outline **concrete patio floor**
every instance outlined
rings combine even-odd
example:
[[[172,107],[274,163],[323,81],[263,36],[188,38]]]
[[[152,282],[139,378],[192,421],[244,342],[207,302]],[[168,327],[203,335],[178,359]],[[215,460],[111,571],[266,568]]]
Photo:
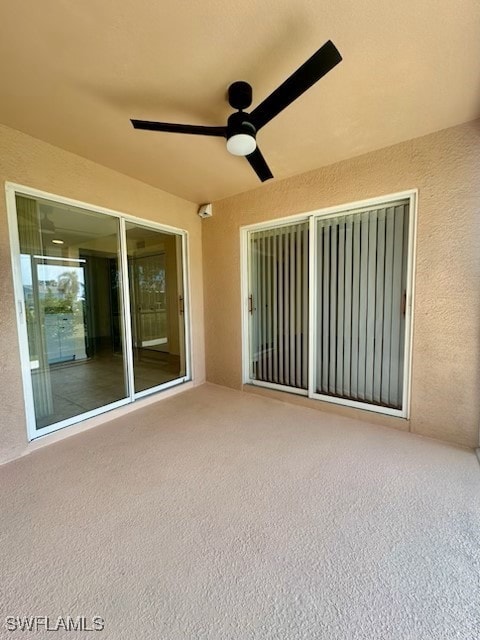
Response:
[[[383,640],[479,640],[480,628],[480,468],[474,452],[429,439],[206,384],[44,448],[0,468],[2,519],[0,549],[2,638],[27,637],[26,633],[5,631],[4,616],[102,616],[106,627],[102,633],[31,632],[28,637],[182,640],[188,639]]]

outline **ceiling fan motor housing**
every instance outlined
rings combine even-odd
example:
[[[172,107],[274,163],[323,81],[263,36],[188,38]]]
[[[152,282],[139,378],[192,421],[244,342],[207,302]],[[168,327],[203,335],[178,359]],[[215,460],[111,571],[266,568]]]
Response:
[[[234,135],[241,134],[245,134],[250,136],[254,138],[256,137],[256,129],[250,119],[249,114],[242,112],[237,112],[230,115],[227,122],[227,139]]]

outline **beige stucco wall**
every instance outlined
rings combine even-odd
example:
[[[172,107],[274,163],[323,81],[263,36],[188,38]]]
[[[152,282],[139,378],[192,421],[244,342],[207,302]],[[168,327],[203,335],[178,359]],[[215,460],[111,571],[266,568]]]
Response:
[[[0,364],[0,462],[23,454],[27,449],[26,431],[12,277],[4,186],[6,181],[13,182],[122,212],[187,230],[189,234],[192,320],[192,358],[194,382],[198,384],[205,380],[201,226],[196,205],[171,195],[9,128],[0,125],[0,181],[2,192],[0,196]]]
[[[213,217],[203,221],[203,241],[206,326],[207,380],[237,389],[241,387],[241,321],[239,228],[244,225],[415,188],[419,189],[411,418],[407,426],[412,432],[477,447],[480,412],[480,124],[476,121],[452,128],[282,181],[267,183],[258,189],[214,203]],[[392,419],[386,418],[384,424],[392,424]]]

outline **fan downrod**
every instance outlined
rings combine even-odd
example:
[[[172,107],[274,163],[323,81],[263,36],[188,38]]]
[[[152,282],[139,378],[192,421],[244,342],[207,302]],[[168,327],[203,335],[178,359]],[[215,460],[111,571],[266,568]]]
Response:
[[[252,103],[252,88],[250,84],[244,81],[238,81],[231,84],[228,89],[228,101],[231,107],[238,110],[243,110],[248,108]]]

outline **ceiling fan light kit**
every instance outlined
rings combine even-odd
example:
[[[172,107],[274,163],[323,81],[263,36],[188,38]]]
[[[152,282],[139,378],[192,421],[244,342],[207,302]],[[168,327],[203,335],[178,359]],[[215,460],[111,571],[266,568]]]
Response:
[[[245,81],[232,82],[228,90],[228,103],[237,111],[229,116],[226,126],[213,126],[191,125],[135,120],[131,120],[133,127],[137,129],[166,132],[225,137],[227,149],[231,154],[245,157],[262,182],[271,179],[273,175],[257,145],[256,138],[257,132],[284,109],[312,86],[338,64],[343,59],[333,43],[329,40],[261,103],[250,113],[243,111],[249,108],[252,102],[252,87]]]
[[[242,133],[232,135],[228,140],[227,138],[227,149],[232,155],[241,156],[247,156],[254,152],[256,148],[256,141],[254,137],[250,135]]]

